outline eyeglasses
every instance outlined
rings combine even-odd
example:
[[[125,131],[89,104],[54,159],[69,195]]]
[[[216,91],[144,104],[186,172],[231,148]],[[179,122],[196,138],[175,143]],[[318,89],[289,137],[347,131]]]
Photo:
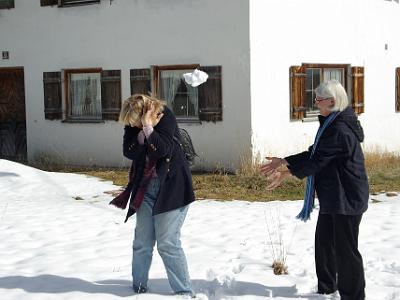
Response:
[[[317,102],[320,102],[326,100],[332,99],[332,97],[324,98],[317,98],[317,96],[314,100]]]

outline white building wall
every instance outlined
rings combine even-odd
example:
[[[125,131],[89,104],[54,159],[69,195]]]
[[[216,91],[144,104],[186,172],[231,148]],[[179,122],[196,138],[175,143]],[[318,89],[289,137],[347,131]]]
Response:
[[[250,0],[251,89],[252,105],[252,141],[254,154],[283,156],[300,151],[312,144],[319,122],[290,121],[289,66],[305,63],[325,63],[348,64],[365,67],[365,113],[359,117],[364,128],[366,137],[364,144],[365,150],[379,146],[381,150],[400,152],[400,113],[395,113],[395,68],[400,66],[400,40],[398,32],[400,25],[400,6],[396,1],[374,0],[328,0],[324,1],[314,0],[303,1],[293,0],[284,1],[274,0],[267,1],[259,0]],[[385,51],[385,43],[389,47]]]
[[[116,122],[107,121],[103,124],[69,124],[44,119],[43,86],[42,77],[43,72],[60,70],[66,68],[80,68],[101,67],[105,69],[121,69],[123,98],[129,97],[130,92],[129,69],[144,68],[159,64],[175,64],[198,63],[202,65],[223,65],[223,122],[181,125],[190,132],[200,159],[198,167],[212,168],[218,165],[233,169],[237,166],[240,154],[251,147],[250,120],[249,11],[248,0],[198,0],[194,1],[178,0],[116,0],[112,1],[102,0],[101,4],[68,8],[40,7],[39,0],[15,0],[15,9],[0,11],[0,51],[10,51],[10,60],[0,60],[0,67],[24,66],[25,75],[25,94],[26,98],[28,159],[32,160],[38,155],[55,155],[63,158],[66,163],[117,166],[127,165],[127,161],[122,156],[122,126]]]

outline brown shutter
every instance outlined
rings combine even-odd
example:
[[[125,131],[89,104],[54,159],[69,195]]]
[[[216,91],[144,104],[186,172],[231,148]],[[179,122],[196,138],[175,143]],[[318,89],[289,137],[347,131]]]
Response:
[[[290,66],[290,94],[291,116],[291,120],[300,120],[304,118],[306,109],[305,102],[305,93],[306,75],[304,66]]]
[[[118,120],[119,115],[121,107],[121,70],[105,70],[101,72],[101,89],[102,111],[102,116],[103,120]]]
[[[206,82],[202,84],[198,87],[199,107],[199,116],[200,120],[205,121],[211,121],[213,122],[222,121],[222,66],[203,66],[199,68],[199,69],[207,73],[209,77]]]
[[[397,68],[396,69],[396,112],[400,112],[400,67],[399,67]]]
[[[58,119],[62,119],[62,111],[61,76],[61,72],[43,72],[44,94],[45,119],[49,119],[51,120]]]
[[[352,105],[353,109],[356,114],[359,114],[364,112],[364,67],[352,67]]]
[[[15,8],[15,5],[14,0],[3,0],[1,1],[0,2],[0,9],[8,9]]]
[[[43,6],[47,6],[58,5],[58,0],[40,0],[40,5]]]
[[[151,73],[150,69],[131,69],[130,72],[131,95],[138,94],[144,94],[148,95],[151,91]]]

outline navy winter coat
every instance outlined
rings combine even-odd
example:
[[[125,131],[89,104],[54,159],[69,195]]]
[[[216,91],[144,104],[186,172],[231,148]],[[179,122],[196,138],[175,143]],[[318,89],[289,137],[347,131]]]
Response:
[[[314,173],[315,177],[315,187],[320,206],[320,213],[327,214],[359,215],[367,210],[369,194],[369,190],[368,181],[366,173],[363,154],[360,143],[364,138],[363,130],[355,115],[350,107],[348,107],[338,115],[334,121],[326,128],[322,135],[312,158],[310,158],[312,146],[307,151],[294,155],[285,158],[289,165],[288,167],[293,175],[301,179]],[[320,127],[325,121],[327,117],[319,116]]]
[[[146,156],[157,159],[156,168],[156,172],[161,184],[159,194],[156,202],[153,208],[153,215],[162,213],[182,207],[187,205],[195,200],[193,189],[191,173],[186,158],[180,145],[174,138],[180,139],[176,118],[169,108],[164,106],[163,116],[159,122],[155,127],[150,137],[146,140],[144,145],[140,145],[137,140],[137,136],[141,129],[135,127],[125,126],[123,141],[123,152],[124,156],[132,160],[132,167],[131,171],[133,173],[131,201],[133,201],[139,183],[142,177],[145,164]],[[126,220],[135,213],[135,210],[129,206]]]

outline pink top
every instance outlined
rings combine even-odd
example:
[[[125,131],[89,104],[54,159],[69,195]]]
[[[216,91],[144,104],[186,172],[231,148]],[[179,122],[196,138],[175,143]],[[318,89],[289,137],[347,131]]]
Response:
[[[150,135],[151,135],[153,131],[153,127],[151,126],[146,126],[142,128],[142,129],[138,134],[137,139],[140,145],[143,145],[144,143],[144,139],[146,138],[148,139]],[[148,172],[149,160],[147,156],[146,155],[146,159],[145,174],[147,170]],[[157,177],[157,175],[155,169],[153,174],[152,177]]]

